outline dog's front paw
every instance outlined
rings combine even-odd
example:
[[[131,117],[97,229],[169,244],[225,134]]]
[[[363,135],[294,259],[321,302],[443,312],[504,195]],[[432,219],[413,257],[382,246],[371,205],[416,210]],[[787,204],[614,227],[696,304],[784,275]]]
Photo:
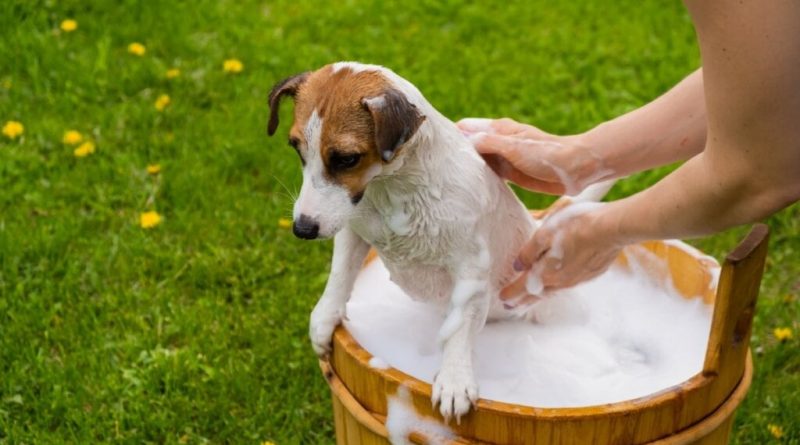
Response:
[[[313,348],[317,355],[321,357],[328,355],[331,350],[332,335],[336,327],[341,323],[344,313],[344,307],[333,307],[320,300],[312,312],[310,319],[309,334]]]
[[[471,369],[464,367],[443,367],[434,379],[432,387],[432,402],[434,406],[438,403],[441,415],[448,421],[454,415],[459,423],[462,415],[466,414],[469,410],[476,402],[478,398],[478,386],[474,379]]]

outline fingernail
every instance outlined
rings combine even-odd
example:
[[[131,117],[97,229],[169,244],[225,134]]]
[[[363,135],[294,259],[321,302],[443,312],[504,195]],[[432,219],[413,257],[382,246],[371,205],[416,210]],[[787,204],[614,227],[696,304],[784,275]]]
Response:
[[[514,271],[519,272],[523,271],[524,270],[524,266],[522,262],[519,258],[516,258],[513,263],[513,267]]]
[[[461,130],[473,133],[478,132],[493,132],[491,124],[494,119],[482,118],[466,118],[458,121],[458,126]]]
[[[504,309],[509,310],[511,310],[515,309],[516,306],[511,304],[505,303],[503,305]]]

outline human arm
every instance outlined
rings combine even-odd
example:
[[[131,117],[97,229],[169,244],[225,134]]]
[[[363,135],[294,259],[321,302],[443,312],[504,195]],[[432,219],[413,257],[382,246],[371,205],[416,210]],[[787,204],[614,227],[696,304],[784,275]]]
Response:
[[[654,186],[635,195],[582,213],[538,232],[521,251],[518,262],[521,270],[534,269],[548,289],[566,287],[591,278],[606,269],[622,246],[642,240],[702,236],[763,218],[800,199],[800,39],[796,36],[800,25],[800,3],[792,0],[777,0],[769,2],[723,0],[719,1],[689,0],[687,4],[696,26],[704,65],[703,71],[707,114],[707,136],[704,150]],[[563,261],[557,261],[548,254],[556,237],[566,241],[561,247]],[[503,296],[512,297],[523,290],[525,277],[521,277],[504,291]]]
[[[587,186],[602,180],[622,177],[640,171],[690,158],[701,151],[705,143],[706,119],[702,70],[697,70],[666,93],[648,104],[578,135],[557,136],[509,119],[464,119],[458,123],[459,127],[471,137],[477,149],[501,176],[531,190],[554,194],[576,194]]]

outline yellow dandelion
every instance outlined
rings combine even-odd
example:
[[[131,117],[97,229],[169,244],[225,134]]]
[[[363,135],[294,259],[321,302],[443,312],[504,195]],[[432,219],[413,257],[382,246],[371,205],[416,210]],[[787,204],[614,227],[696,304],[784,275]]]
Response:
[[[81,133],[75,130],[69,130],[64,133],[62,140],[63,144],[74,145],[79,143],[84,139]]]
[[[160,173],[161,169],[161,168],[160,164],[151,164],[146,167],[146,169],[148,174],[152,175],[156,175]]]
[[[3,127],[2,130],[3,135],[10,139],[14,139],[18,137],[24,133],[24,128],[23,124],[17,121],[7,121]]]
[[[776,439],[780,439],[784,436],[784,432],[782,427],[778,425],[774,424],[769,424],[767,427],[772,436]]]
[[[782,342],[786,341],[792,338],[793,334],[791,328],[784,327],[782,328],[775,328],[773,332],[775,338]]]
[[[62,31],[67,32],[71,32],[76,30],[78,26],[78,22],[72,19],[66,19],[61,22],[60,27]]]
[[[226,59],[223,64],[223,71],[229,73],[239,73],[244,70],[244,65],[240,60],[236,59]]]
[[[785,303],[792,303],[795,299],[794,295],[790,294],[786,294],[785,296],[784,294],[783,301]]]
[[[155,108],[159,111],[163,111],[171,102],[171,100],[169,96],[165,94],[163,94],[159,96],[155,102]]]
[[[264,441],[260,444],[263,445],[276,445],[271,441]]]
[[[173,69],[168,69],[165,74],[166,79],[172,79],[176,78],[180,76],[181,72],[180,70],[176,68],[171,68]]]
[[[139,56],[143,56],[146,52],[146,48],[143,44],[136,42],[135,42],[128,45],[128,52],[134,55]]]
[[[292,224],[291,220],[287,218],[279,218],[278,222],[278,226],[281,228],[286,229],[291,228]]]
[[[73,153],[75,157],[79,157],[80,158],[85,157],[95,152],[95,144],[90,141],[86,141],[80,145],[75,149]]]
[[[145,229],[149,229],[154,227],[158,225],[162,222],[162,216],[155,211],[149,211],[140,214],[140,226]]]

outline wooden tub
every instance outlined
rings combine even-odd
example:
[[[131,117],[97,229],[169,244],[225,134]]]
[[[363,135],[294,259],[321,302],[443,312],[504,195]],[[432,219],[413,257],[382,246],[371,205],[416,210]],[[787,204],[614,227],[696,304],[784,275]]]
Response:
[[[677,243],[650,242],[628,248],[617,259],[624,266],[632,254],[646,260],[648,251],[664,261],[651,261],[646,273],[671,276],[676,289],[686,298],[703,298],[707,304],[714,304],[712,324],[703,370],[683,383],[642,398],[611,404],[574,408],[540,408],[516,405],[480,399],[476,407],[457,424],[453,421],[446,425],[458,436],[448,441],[453,444],[681,444],[727,444],[734,413],[745,396],[752,379],[752,364],[748,347],[755,305],[766,256],[768,228],[758,224],[731,254],[727,256],[716,284],[715,263]],[[319,363],[332,391],[337,444],[389,444],[386,424],[387,398],[395,395],[401,385],[407,389],[412,404],[419,416],[445,424],[444,420],[431,406],[431,386],[395,369],[375,369],[368,363],[373,356],[361,347],[343,327],[335,332],[331,359]],[[407,439],[413,443],[424,444],[433,442],[421,432],[411,432]]]

